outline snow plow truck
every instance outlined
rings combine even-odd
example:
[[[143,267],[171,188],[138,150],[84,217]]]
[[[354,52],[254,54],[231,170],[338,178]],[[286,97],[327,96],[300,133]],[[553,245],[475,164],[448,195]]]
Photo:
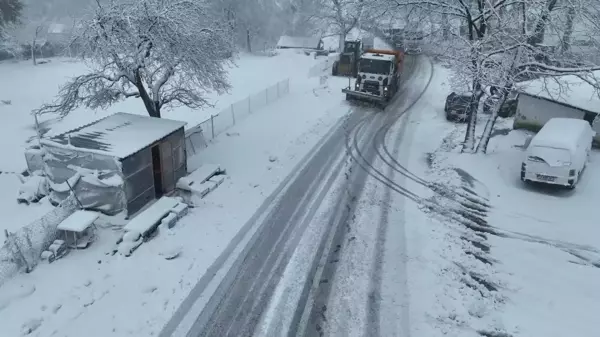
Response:
[[[381,105],[387,105],[396,93],[398,89],[403,66],[404,55],[401,51],[374,49],[369,49],[362,54],[358,62],[358,73],[353,88],[350,86],[341,91],[346,94],[346,100],[357,100],[371,102]]]

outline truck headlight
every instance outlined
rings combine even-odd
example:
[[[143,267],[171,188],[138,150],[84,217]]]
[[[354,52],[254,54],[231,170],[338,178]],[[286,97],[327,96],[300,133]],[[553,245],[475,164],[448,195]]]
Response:
[[[383,89],[384,91],[388,91],[388,86],[384,86]]]
[[[360,84],[361,83],[357,82],[355,84],[355,90],[359,90],[360,88]]]

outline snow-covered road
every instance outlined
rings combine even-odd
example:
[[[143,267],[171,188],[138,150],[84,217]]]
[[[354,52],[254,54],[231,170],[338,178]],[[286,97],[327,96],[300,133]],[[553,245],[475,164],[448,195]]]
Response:
[[[390,270],[394,285],[406,284],[406,275],[397,268],[386,268],[385,264],[397,260],[398,256],[385,256],[390,252],[396,255],[402,244],[397,235],[391,246],[386,242],[393,190],[411,199],[411,193],[392,176],[398,170],[400,145],[407,140],[406,126],[412,106],[419,100],[431,81],[433,67],[425,57],[408,58],[401,91],[384,113],[369,108],[354,107],[309,154],[256,213],[245,227],[247,231],[244,238],[239,238],[237,246],[226,250],[194,288],[162,332],[160,336],[243,336],[324,335],[347,335],[392,336],[401,333],[403,319],[396,314],[402,310],[394,310],[392,318],[386,310],[393,302],[397,309],[407,295],[402,292],[385,288],[384,270]],[[402,233],[402,221],[394,221],[393,233]]]

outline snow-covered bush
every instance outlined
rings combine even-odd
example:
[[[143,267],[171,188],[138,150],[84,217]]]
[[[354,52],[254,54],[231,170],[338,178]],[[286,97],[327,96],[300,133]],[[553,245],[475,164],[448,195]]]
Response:
[[[25,179],[24,183],[20,187],[17,199],[18,202],[24,203],[28,204],[37,202],[41,199],[49,194],[49,187],[47,179],[43,176],[39,174],[34,174]]]
[[[39,219],[22,228],[14,233],[9,233],[9,236],[0,249],[0,285],[20,270],[30,271],[38,264],[42,252],[58,237],[57,225],[78,209],[78,205],[76,200],[72,195],[66,199],[57,207]]]

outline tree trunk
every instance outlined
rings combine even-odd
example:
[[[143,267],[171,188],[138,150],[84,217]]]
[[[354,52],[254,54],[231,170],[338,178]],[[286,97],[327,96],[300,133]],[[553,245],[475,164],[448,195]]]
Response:
[[[34,66],[38,65],[37,64],[36,54],[37,38],[39,33],[41,29],[41,26],[37,26],[35,30],[35,32],[32,43],[31,49],[32,61]]]
[[[345,27],[342,27],[340,30],[339,43],[339,51],[341,54],[344,50],[344,46],[346,38],[346,32]]]
[[[135,85],[138,91],[146,109],[150,117],[161,118],[160,105],[152,100],[143,84],[139,71],[135,71],[134,75],[135,79]]]
[[[445,12],[443,12],[442,15],[442,19],[443,39],[447,41],[450,36],[450,24],[448,14]]]
[[[477,146],[476,153],[487,153],[487,149],[495,124],[497,120],[499,111],[506,101],[508,97],[508,93],[503,89],[503,94],[497,106],[495,106],[490,117],[486,123],[482,136]]]
[[[486,123],[481,139],[477,146],[476,153],[487,153],[487,148],[496,122],[498,117],[498,109],[494,109],[491,116]]]
[[[557,0],[547,0],[546,6],[543,10],[542,14],[538,20],[535,26],[534,31],[528,39],[528,44],[533,45],[542,44],[544,40],[546,24],[550,17],[550,13],[553,11],[557,4]]]
[[[36,66],[37,64],[36,56],[35,51],[35,42],[36,44],[35,38],[32,43],[31,50],[31,54],[33,65]]]
[[[247,29],[246,35],[247,48],[247,50],[250,54],[252,51],[251,38],[251,34],[249,29]]]
[[[477,120],[479,107],[482,106],[481,99],[484,94],[479,85],[478,86],[471,97],[471,101],[468,108],[468,123],[462,150],[461,152],[466,153],[473,153],[475,150],[475,146],[476,138],[475,140]]]
[[[570,50],[571,41],[573,32],[574,20],[576,12],[574,7],[570,7],[567,12],[566,25],[561,44],[562,53],[567,51]]]

